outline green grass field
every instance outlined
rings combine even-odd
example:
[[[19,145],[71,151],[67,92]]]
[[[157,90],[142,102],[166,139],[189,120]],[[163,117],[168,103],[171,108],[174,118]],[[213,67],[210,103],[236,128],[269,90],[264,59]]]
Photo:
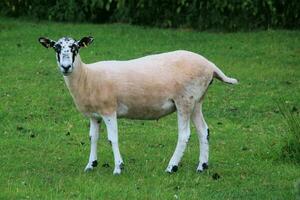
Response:
[[[295,184],[300,181],[300,166],[280,159],[281,148],[288,136],[287,127],[278,108],[278,103],[291,110],[299,116],[300,104],[300,31],[273,30],[243,33],[221,33],[199,32],[188,30],[167,30],[118,24],[104,25],[37,22],[0,18],[0,183],[0,199],[233,199],[296,199]],[[164,171],[175,148],[177,140],[177,128],[176,113],[157,121],[135,121],[123,119],[119,120],[119,134],[120,148],[125,164],[125,169],[121,176],[113,176],[113,157],[104,125],[101,129],[98,151],[99,167],[90,173],[84,173],[84,168],[87,163],[89,153],[88,120],[77,111],[56,64],[54,51],[43,48],[37,41],[38,37],[45,36],[55,39],[65,36],[70,36],[78,39],[87,35],[93,35],[95,40],[91,46],[81,50],[81,59],[87,63],[103,60],[118,59],[124,60],[151,54],[179,49],[184,49],[199,53],[211,60],[228,75],[240,79],[240,85],[232,86],[216,81],[211,85],[204,104],[204,114],[211,131],[210,148],[210,170],[201,174],[195,173],[198,160],[198,140],[193,126],[191,139],[177,173],[169,175]],[[221,177],[215,181],[213,174],[217,174]]]

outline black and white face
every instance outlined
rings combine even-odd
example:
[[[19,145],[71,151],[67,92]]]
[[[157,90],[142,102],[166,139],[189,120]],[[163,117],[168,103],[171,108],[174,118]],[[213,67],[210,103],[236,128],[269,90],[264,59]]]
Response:
[[[79,48],[75,40],[71,38],[67,38],[65,37],[58,40],[53,47],[56,53],[56,57],[58,65],[60,69],[60,70],[65,76],[70,74],[73,70],[74,64],[73,66],[76,57],[78,53]]]
[[[39,41],[44,47],[49,48],[51,48],[50,47],[54,49],[56,53],[56,57],[58,65],[58,66],[63,75],[66,76],[70,75],[74,69],[74,62],[79,52],[79,48],[85,47],[92,43],[93,39],[92,37],[85,37],[78,41],[68,37],[64,37],[58,40],[57,42],[50,39],[43,37],[39,37]]]

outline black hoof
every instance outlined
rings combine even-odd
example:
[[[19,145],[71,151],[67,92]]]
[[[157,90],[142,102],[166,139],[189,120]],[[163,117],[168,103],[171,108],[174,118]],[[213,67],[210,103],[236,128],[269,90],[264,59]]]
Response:
[[[97,160],[94,160],[92,163],[92,167],[97,167],[98,163]]]
[[[125,165],[124,165],[123,161],[119,166],[121,170],[123,170]]]
[[[174,165],[171,170],[172,173],[175,172],[179,171],[178,170],[178,166]]]
[[[202,169],[197,169],[198,174],[199,173],[203,173],[202,172],[208,169],[208,164],[207,163],[203,163],[202,165]]]
[[[203,170],[209,169],[208,168],[208,164],[207,163],[203,163],[202,166]]]

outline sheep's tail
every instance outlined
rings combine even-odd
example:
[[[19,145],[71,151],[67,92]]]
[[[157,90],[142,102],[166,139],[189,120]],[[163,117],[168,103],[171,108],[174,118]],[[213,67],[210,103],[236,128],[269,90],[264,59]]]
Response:
[[[213,65],[213,77],[214,77],[226,83],[231,84],[237,84],[238,82],[238,80],[234,78],[227,77],[217,66]]]

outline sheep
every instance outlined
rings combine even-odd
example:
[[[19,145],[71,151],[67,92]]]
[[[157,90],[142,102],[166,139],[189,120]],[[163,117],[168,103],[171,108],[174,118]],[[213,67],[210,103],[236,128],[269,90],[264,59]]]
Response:
[[[108,135],[108,139],[112,146],[115,167],[114,168],[113,174],[120,174],[123,167],[123,160],[119,151],[117,118],[122,118],[146,120],[156,120],[177,111],[178,127],[178,139],[175,151],[172,156],[166,169],[166,172],[171,173],[178,171],[178,165],[182,157],[188,142],[190,135],[190,121],[191,119],[196,128],[200,145],[199,163],[197,168],[197,172],[202,172],[208,168],[209,146],[208,142],[209,138],[209,130],[202,113],[202,106],[205,94],[214,77],[224,82],[231,84],[238,84],[236,79],[227,77],[217,66],[199,54],[183,50],[176,51],[147,56],[127,61],[103,61],[90,64],[83,63],[78,50],[89,45],[93,42],[93,37],[84,37],[78,41],[68,37],[64,37],[56,41],[50,39],[45,37],[40,37],[39,41],[45,48],[54,48],[58,66],[63,75],[64,80],[78,110],[90,119],[90,131],[89,131],[91,146],[89,160],[85,168],[85,172],[94,169],[97,165],[97,141],[99,137],[99,125],[103,119],[106,126]]]

